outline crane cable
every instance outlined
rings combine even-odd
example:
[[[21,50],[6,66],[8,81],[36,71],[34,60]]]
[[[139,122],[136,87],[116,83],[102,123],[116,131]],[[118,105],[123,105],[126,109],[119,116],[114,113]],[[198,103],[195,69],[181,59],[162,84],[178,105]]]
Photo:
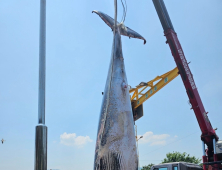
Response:
[[[125,7],[123,1],[124,0],[121,0],[121,1],[123,8],[123,14],[121,23],[124,23],[126,17],[127,9],[127,5],[126,0],[124,1],[125,3]]]
[[[114,29],[115,27],[114,32],[116,30],[117,22],[117,0],[114,0]]]

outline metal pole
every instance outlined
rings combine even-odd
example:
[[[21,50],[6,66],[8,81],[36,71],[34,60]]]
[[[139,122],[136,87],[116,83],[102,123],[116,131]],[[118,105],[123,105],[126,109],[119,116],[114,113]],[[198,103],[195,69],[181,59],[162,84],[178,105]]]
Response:
[[[38,107],[38,125],[36,126],[35,145],[35,170],[47,170],[47,126],[45,126],[45,79],[46,61],[45,57],[46,53],[46,0],[40,0],[40,28],[39,49],[39,86]]]
[[[203,150],[203,156],[206,156],[205,148],[205,144],[203,140],[202,142]]]
[[[41,124],[45,124],[45,71],[46,65],[45,58],[46,48],[45,50],[46,42],[46,0],[39,0],[41,1],[40,6],[40,28],[39,47],[39,91],[38,110],[38,123]]]
[[[216,154],[216,139],[214,137],[213,142],[214,154]]]

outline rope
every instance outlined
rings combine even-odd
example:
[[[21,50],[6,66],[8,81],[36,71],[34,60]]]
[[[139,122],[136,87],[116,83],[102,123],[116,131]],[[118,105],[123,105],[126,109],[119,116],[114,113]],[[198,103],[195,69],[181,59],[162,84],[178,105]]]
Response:
[[[121,0],[121,1],[123,8],[123,12],[121,24],[122,23],[126,22],[125,21],[126,16],[127,12],[127,5],[126,0],[124,0],[124,3],[123,0]],[[117,0],[114,0],[114,9],[115,7],[114,14],[115,12],[114,16],[115,14],[114,19],[114,27],[116,27],[117,23]],[[125,6],[124,4],[125,1]]]
[[[124,1],[125,3],[125,7],[123,1],[124,0],[121,0],[122,5],[123,7],[123,11],[122,22],[124,23],[126,17],[127,9],[127,5],[126,0]]]

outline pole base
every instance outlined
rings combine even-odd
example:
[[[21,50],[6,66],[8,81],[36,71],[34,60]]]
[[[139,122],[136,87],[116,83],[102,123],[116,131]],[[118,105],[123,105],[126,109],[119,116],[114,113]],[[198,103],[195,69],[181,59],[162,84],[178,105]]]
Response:
[[[36,128],[35,145],[35,170],[47,170],[47,126],[43,125],[37,125]]]

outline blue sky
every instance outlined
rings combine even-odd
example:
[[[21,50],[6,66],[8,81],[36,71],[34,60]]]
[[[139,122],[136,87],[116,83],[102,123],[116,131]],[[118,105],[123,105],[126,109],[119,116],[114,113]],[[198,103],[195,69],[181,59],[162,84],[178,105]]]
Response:
[[[48,169],[70,170],[74,169],[89,170],[93,168],[94,151],[102,94],[105,84],[110,59],[112,42],[112,31],[96,14],[92,14],[91,10],[100,10],[113,17],[113,0],[104,1],[100,0],[88,1],[84,0],[78,1],[64,0],[47,0],[47,45],[46,102],[46,124],[48,128]],[[18,169],[29,170],[34,168],[34,158],[35,126],[37,125],[38,101],[39,19],[39,1],[21,0],[2,0],[0,4],[0,104],[0,138],[4,138],[6,142],[0,145],[0,170],[11,170]],[[222,137],[222,102],[222,78],[222,47],[222,21],[222,1],[192,0],[181,1],[175,0],[164,0],[169,14],[182,46],[191,70],[199,92],[210,120],[214,128],[218,127],[217,136]],[[146,165],[150,163],[160,163],[164,158],[167,152],[177,151],[186,152],[197,157],[202,158],[202,144],[200,138],[201,133],[194,114],[187,102],[188,100],[181,78],[178,77],[147,101],[144,105],[144,117],[137,121],[138,133],[147,137],[139,141],[140,165]],[[147,44],[143,46],[143,41],[122,36],[123,50],[128,83],[133,87],[137,85],[142,81],[148,81],[174,68],[175,64],[169,48],[165,43],[163,31],[152,1],[137,1],[127,0],[128,9],[125,24],[142,35],[147,39]],[[119,4],[118,19],[122,18],[122,8]]]

